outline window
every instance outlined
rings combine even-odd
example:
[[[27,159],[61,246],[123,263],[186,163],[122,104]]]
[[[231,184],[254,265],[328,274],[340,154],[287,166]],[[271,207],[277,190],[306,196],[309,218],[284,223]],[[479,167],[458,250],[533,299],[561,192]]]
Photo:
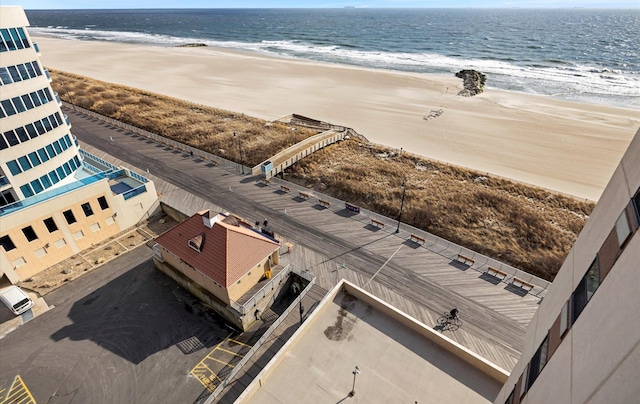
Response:
[[[633,199],[637,222],[640,223],[640,189],[639,189]]]
[[[11,116],[16,114],[16,110],[15,109],[11,103],[9,99],[5,100],[0,101],[0,103],[4,109],[4,110],[8,116]]]
[[[56,172],[57,171],[52,171],[48,174],[53,184],[55,184],[59,182],[60,180]]]
[[[18,113],[27,111],[26,110],[26,108],[20,97],[14,97],[13,96],[12,101]]]
[[[570,302],[568,300],[564,305],[561,312],[560,319],[560,326],[559,333],[560,337],[563,337],[566,331],[568,330],[569,326],[569,306]]]
[[[594,294],[600,283],[600,274],[598,261],[598,257],[592,262],[592,263],[582,280],[581,280],[573,294],[573,322],[575,322],[588,302]]]
[[[43,191],[44,189],[42,185],[38,179],[36,179],[32,181],[31,180],[30,184],[35,193],[37,194]]]
[[[20,189],[24,196],[26,198],[34,195],[33,191],[30,186],[29,184],[26,184],[22,186],[21,185]]]
[[[52,233],[58,230],[58,228],[53,218],[51,217],[44,220],[44,224],[45,224],[49,232]]]
[[[18,164],[15,160],[11,160],[6,163],[12,175],[16,175],[22,172]]]
[[[38,156],[39,156],[41,161],[44,162],[45,162],[49,160],[49,158],[44,148],[41,148],[37,150]]]
[[[25,142],[31,139],[29,137],[28,135],[23,127],[19,127],[15,129],[16,136],[17,135],[21,142]]]
[[[596,258],[591,265],[585,276],[587,281],[587,301],[589,301],[599,286],[600,284],[600,275],[598,258]]]
[[[4,137],[1,133],[0,135],[0,150],[2,150],[8,148],[9,146],[6,141]],[[1,115],[0,113],[0,117],[2,117]]]
[[[508,397],[506,401],[505,400],[505,404],[512,404],[514,403],[515,389],[514,389]]]
[[[39,135],[34,125],[30,123],[25,126],[30,137],[32,139],[38,136],[40,136]]]
[[[109,208],[109,206],[105,197],[103,196],[102,196],[98,198],[99,205],[102,210],[105,210]]]
[[[18,158],[18,160],[19,162],[22,170],[25,171],[29,170],[32,167],[28,160],[26,156],[22,156]]]
[[[40,177],[40,181],[46,190],[52,186],[52,184],[47,174],[44,175]]]
[[[529,380],[528,384],[529,386],[533,385],[539,374],[542,370],[546,364],[548,357],[548,337],[546,337],[534,355],[530,363],[529,370]]]
[[[46,133],[46,130],[40,120],[33,122],[40,136],[41,135]]]
[[[11,130],[4,133],[4,137],[5,137],[10,146],[14,146],[20,143],[17,137],[14,132],[14,131]]]
[[[16,247],[9,236],[8,235],[0,237],[0,246],[2,246],[6,252],[10,251],[16,248]]]
[[[522,375],[521,380],[519,395],[522,398],[527,391],[528,387],[527,383],[528,379],[529,364],[527,364],[524,370]]]
[[[77,222],[77,221],[71,209],[66,211],[64,211],[63,214],[68,224],[72,224]]]
[[[25,236],[29,242],[33,241],[38,239],[38,238],[35,232],[32,227],[33,226],[28,226],[24,228],[23,227],[22,231]]]
[[[631,234],[631,230],[628,218],[625,210],[621,214],[616,221],[615,226],[616,231],[618,240],[619,247],[621,247],[625,244],[628,239],[630,234]]]
[[[28,154],[29,159],[33,167],[35,167],[41,164],[41,163],[36,153],[37,152],[32,152]]]
[[[89,217],[93,215],[94,214],[90,204],[89,202],[88,202],[81,205],[83,211],[86,217]]]

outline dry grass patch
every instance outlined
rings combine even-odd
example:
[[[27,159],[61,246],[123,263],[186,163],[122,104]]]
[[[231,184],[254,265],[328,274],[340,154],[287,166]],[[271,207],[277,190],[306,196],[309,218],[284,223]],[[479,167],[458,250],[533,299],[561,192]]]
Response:
[[[263,120],[232,112],[200,105],[136,89],[104,82],[64,72],[51,70],[52,86],[63,100],[106,116],[236,162],[241,162],[239,142],[242,150],[242,162],[249,166],[255,166],[290,146],[316,134],[313,130],[298,128],[294,130],[284,123],[269,123]],[[237,139],[232,136],[237,133]]]
[[[402,193],[402,181],[406,177],[406,193],[402,221],[479,252],[518,267],[547,280],[552,280],[593,208],[594,204],[579,201],[541,189],[481,174],[470,170],[422,159],[352,139],[326,148],[302,160],[292,167],[288,175],[288,180],[320,191],[390,217],[397,217]]]

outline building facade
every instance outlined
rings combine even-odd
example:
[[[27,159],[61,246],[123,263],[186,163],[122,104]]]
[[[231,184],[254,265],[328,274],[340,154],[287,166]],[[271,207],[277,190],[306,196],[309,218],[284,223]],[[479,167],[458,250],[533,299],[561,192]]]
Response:
[[[22,7],[2,6],[0,14],[0,267],[0,285],[19,282],[135,224],[157,207],[157,196],[153,183],[143,177],[123,168],[113,166],[82,150],[71,130],[71,124],[61,109],[62,103],[51,87],[49,73],[41,64],[37,44],[32,41],[27,30],[29,24]]]
[[[640,401],[640,315],[638,311],[640,304],[640,200],[640,129],[622,159],[585,226],[578,238],[527,329],[525,351],[496,399],[496,403],[580,403],[593,402],[630,403]]]

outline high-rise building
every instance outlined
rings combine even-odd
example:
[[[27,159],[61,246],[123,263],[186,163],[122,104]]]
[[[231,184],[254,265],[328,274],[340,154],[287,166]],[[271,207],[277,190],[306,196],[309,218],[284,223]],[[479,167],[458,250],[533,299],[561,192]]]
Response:
[[[22,7],[2,6],[0,14],[0,247],[0,285],[17,282],[28,278],[38,272],[137,223],[157,205],[157,197],[153,182],[126,169],[111,165],[80,149],[79,143],[72,134],[70,122],[61,110],[62,102],[50,86],[51,78],[48,72],[40,63],[38,45],[32,41],[27,30],[29,24]]]
[[[571,250],[527,329],[524,353],[494,402],[501,403],[627,403],[638,402],[640,395],[640,303],[640,148],[640,129],[623,157],[590,217]]]

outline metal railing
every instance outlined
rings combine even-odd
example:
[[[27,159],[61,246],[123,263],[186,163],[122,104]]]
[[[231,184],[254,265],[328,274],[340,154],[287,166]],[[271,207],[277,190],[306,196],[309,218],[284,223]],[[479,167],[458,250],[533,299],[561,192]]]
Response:
[[[147,192],[147,188],[146,185],[142,184],[142,185],[136,188],[127,191],[121,194],[123,195],[124,200],[127,200],[143,193]]]
[[[232,370],[217,388],[210,395],[205,402],[205,404],[210,404],[229,384],[235,377],[251,359],[252,357],[265,342],[269,340],[270,337],[277,328],[287,317],[293,310],[297,308],[300,302],[307,294],[311,289],[315,283],[315,277],[313,277],[307,286],[294,300],[291,304],[265,332],[253,346],[245,355],[240,362],[238,362]]]
[[[281,280],[287,276],[291,271],[290,265],[287,265],[274,277],[271,279],[258,291],[249,299],[244,303],[242,305],[232,300],[230,302],[230,306],[244,316],[244,315],[252,310],[256,306],[257,302],[264,298],[267,294],[271,292],[280,284]]]

